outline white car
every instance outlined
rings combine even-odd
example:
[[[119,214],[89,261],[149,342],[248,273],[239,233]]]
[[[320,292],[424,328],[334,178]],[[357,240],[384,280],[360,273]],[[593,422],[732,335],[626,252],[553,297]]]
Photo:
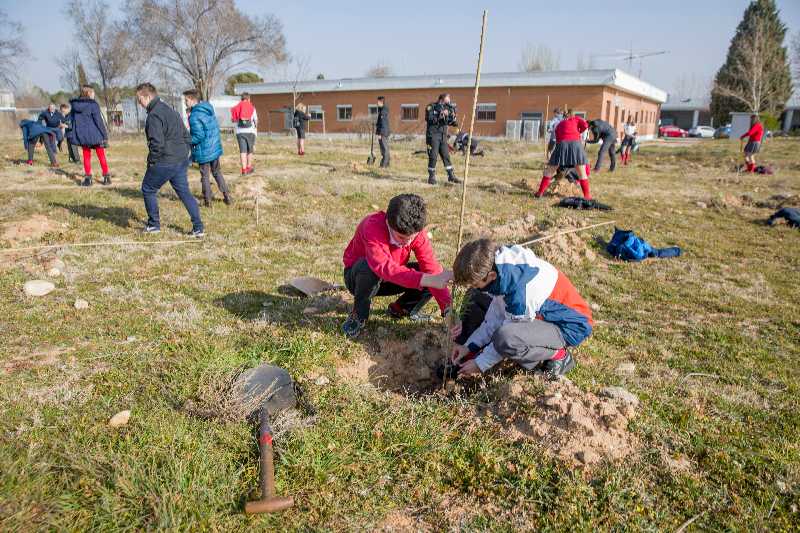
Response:
[[[698,126],[693,128],[688,131],[690,137],[709,138],[714,138],[715,129],[709,126]]]

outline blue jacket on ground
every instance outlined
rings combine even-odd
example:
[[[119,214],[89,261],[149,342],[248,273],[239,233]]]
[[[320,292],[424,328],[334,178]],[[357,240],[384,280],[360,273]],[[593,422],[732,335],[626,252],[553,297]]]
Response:
[[[615,228],[615,231],[610,242],[607,245],[606,249],[609,254],[616,258],[620,258],[626,261],[633,261],[637,262],[649,258],[669,258],[681,256],[682,250],[678,247],[655,248],[631,231]]]
[[[22,120],[19,124],[22,132],[22,136],[24,147],[27,150],[29,142],[35,142],[42,134],[50,134],[57,137],[58,128],[49,128],[36,121],[30,120]]]
[[[108,141],[108,136],[105,124],[102,117],[99,105],[94,99],[84,97],[81,97],[70,100],[71,111],[68,117],[72,125],[72,129],[68,134],[68,139],[70,143],[80,146],[95,147],[104,145]]]
[[[203,101],[192,107],[189,117],[189,123],[191,138],[191,150],[192,160],[200,164],[207,163],[215,160],[222,156],[223,150],[218,123],[213,107],[210,103]]]

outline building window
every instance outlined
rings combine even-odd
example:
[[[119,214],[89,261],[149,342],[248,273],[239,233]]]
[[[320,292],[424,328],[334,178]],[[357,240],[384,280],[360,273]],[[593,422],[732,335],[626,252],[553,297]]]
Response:
[[[323,121],[323,110],[321,105],[309,105],[308,108],[308,112],[310,115],[310,121]]]
[[[606,104],[606,122],[611,122],[611,101],[607,99]]]
[[[415,104],[402,104],[401,107],[401,121],[415,121],[419,120],[419,105]]]
[[[377,117],[378,113],[378,106],[375,104],[369,104],[368,107],[368,111],[369,117],[373,118]]]
[[[352,121],[352,105],[337,105],[337,121]]]
[[[574,115],[584,119],[586,119],[587,115],[587,113],[582,111],[576,111],[575,110]]]
[[[634,123],[637,123],[638,125],[639,119],[639,113],[638,110],[635,114]]]
[[[480,122],[492,122],[496,121],[496,104],[478,104],[476,110],[476,120]]]

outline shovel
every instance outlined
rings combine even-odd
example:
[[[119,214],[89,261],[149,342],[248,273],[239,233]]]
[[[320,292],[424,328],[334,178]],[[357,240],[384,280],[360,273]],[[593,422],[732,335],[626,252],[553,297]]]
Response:
[[[252,415],[258,412],[259,422],[259,443],[261,499],[245,503],[245,514],[256,514],[282,511],[293,505],[293,497],[279,497],[275,495],[273,451],[273,433],[269,419],[284,410],[295,407],[297,402],[294,386],[290,375],[282,368],[267,364],[263,364],[241,374],[233,387],[238,401],[245,405],[260,401]]]
[[[376,160],[374,153],[374,135],[375,131],[376,123],[372,124],[371,133],[370,155],[367,160],[367,165],[373,165]]]

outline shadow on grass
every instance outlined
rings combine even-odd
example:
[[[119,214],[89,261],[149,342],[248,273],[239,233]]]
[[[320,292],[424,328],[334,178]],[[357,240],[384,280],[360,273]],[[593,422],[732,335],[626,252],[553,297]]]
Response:
[[[297,296],[291,296],[287,294],[271,294],[257,290],[248,290],[229,293],[214,300],[214,304],[224,309],[238,318],[251,321],[260,320],[266,320],[283,324],[294,324],[299,322],[297,313],[308,300]]]
[[[69,205],[61,203],[51,202],[50,206],[65,209],[72,213],[87,219],[107,221],[122,228],[127,228],[131,227],[131,220],[143,223],[138,218],[132,209],[125,207],[104,207],[88,204]]]

